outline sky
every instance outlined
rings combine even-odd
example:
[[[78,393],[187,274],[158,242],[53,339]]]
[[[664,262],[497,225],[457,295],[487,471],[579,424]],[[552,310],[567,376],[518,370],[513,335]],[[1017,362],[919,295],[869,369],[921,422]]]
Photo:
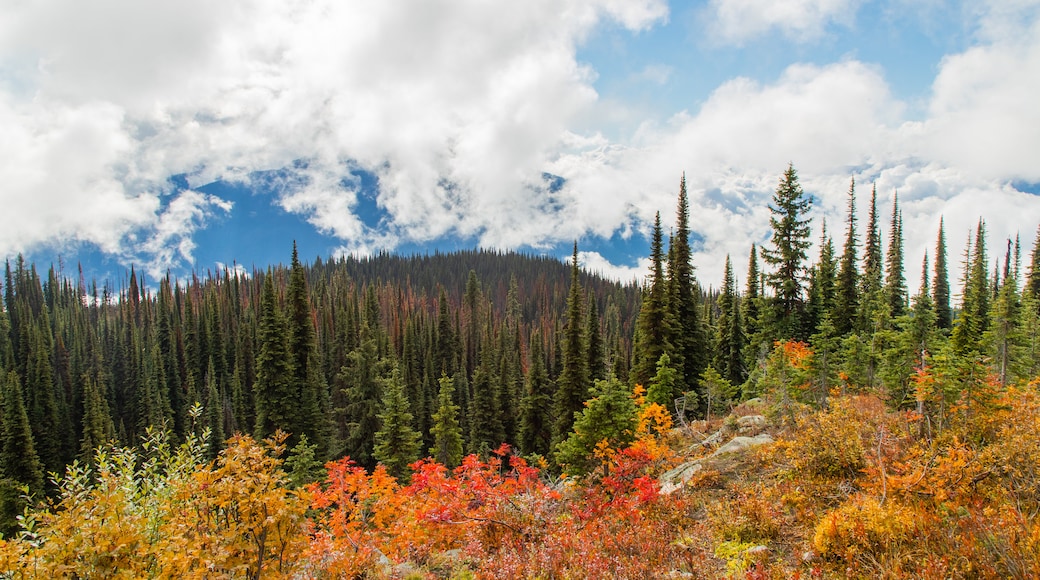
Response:
[[[399,252],[407,254],[481,247],[566,257],[576,239],[584,267],[627,282],[645,274],[653,215],[660,210],[666,230],[673,226],[680,178],[688,180],[695,272],[704,285],[718,286],[727,254],[742,277],[751,243],[768,243],[770,197],[789,162],[813,200],[814,241],[825,223],[841,249],[850,180],[855,179],[857,216],[864,227],[870,190],[876,186],[881,221],[886,231],[895,195],[903,215],[907,279],[916,290],[922,257],[933,248],[940,219],[945,222],[954,286],[967,236],[985,219],[991,258],[1000,256],[1007,238],[1019,235],[1028,257],[1040,216],[1040,0],[421,0],[270,0],[147,2],[127,0],[0,0],[0,256],[83,265],[89,275],[119,278],[131,263],[152,279],[230,266],[248,270],[288,261],[294,239],[303,257]]]

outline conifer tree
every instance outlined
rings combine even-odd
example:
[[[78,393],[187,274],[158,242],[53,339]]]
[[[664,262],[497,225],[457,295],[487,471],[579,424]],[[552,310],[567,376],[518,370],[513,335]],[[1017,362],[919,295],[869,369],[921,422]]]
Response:
[[[631,379],[636,384],[645,384],[654,376],[657,362],[662,354],[672,351],[671,336],[673,322],[667,307],[667,282],[664,275],[663,238],[659,211],[656,215],[651,241],[651,272],[643,293],[643,301],[638,315],[635,354]]]
[[[604,381],[596,381],[593,392],[594,396],[583,409],[575,421],[573,430],[566,439],[557,445],[555,458],[557,463],[569,474],[584,474],[592,467],[594,449],[603,441],[612,449],[620,449],[629,443],[634,439],[636,412],[635,403],[624,385],[613,377]]]
[[[708,364],[710,357],[710,347],[708,333],[698,302],[700,292],[694,275],[690,242],[689,211],[685,174],[681,179],[677,205],[676,228],[669,245],[668,271],[670,290],[668,304],[674,326],[672,330],[673,363],[679,374],[673,395],[677,396],[691,387],[699,388],[698,378]]]
[[[657,364],[657,372],[650,382],[646,392],[646,402],[659,404],[666,409],[671,409],[673,405],[674,394],[678,380],[678,372],[674,367],[670,358],[667,353],[663,353]],[[687,405],[693,408],[692,402]]]
[[[428,451],[435,460],[450,469],[454,468],[459,465],[463,456],[463,442],[460,424],[458,420],[459,408],[454,402],[454,379],[443,375],[439,380],[438,409],[433,415],[433,425],[430,430],[434,440],[434,445]]]
[[[205,378],[206,384],[206,391],[204,405],[204,426],[210,430],[210,436],[207,445],[207,455],[210,460],[215,459],[224,445],[225,435],[223,416],[223,402],[217,386],[215,366],[212,355]]]
[[[308,441],[315,447],[319,458],[328,455],[327,432],[327,419],[329,405],[326,386],[320,367],[311,307],[304,269],[299,261],[296,244],[294,240],[286,299],[289,355],[291,359],[292,371],[291,385],[296,393],[297,402],[291,424],[286,428],[293,434],[287,445],[294,446],[300,435],[307,435]]]
[[[883,271],[882,244],[877,215],[877,199],[876,185],[872,189],[864,251],[864,264],[860,290],[860,305],[859,316],[860,330],[870,335],[875,331],[875,315],[883,300],[882,294],[883,286]]]
[[[763,347],[768,348],[768,342],[762,340],[760,322],[760,286],[761,275],[758,265],[756,244],[752,244],[749,256],[746,287],[743,299],[745,327],[745,334],[748,338],[748,343],[744,357],[746,366],[750,368],[755,364]]]
[[[341,387],[344,400],[344,407],[336,410],[336,424],[343,451],[359,464],[369,469],[375,467],[375,458],[373,452],[375,434],[379,429],[380,384],[378,380],[382,375],[383,362],[378,357],[377,340],[365,322],[362,332],[363,336],[359,347],[347,354],[346,361],[337,378],[338,383]]]
[[[740,308],[740,301],[736,291],[736,283],[730,258],[727,254],[725,265],[722,293],[719,298],[719,315],[716,327],[715,356],[713,365],[721,375],[733,384],[741,384],[744,380],[746,374],[743,359],[743,353],[746,341],[741,323]]]
[[[582,310],[584,299],[579,273],[577,243],[574,243],[571,271],[571,287],[567,303],[567,318],[564,332],[563,353],[563,367],[557,382],[557,389],[555,397],[555,441],[562,441],[569,436],[574,420],[574,413],[581,410],[589,392],[589,379],[587,363],[588,358],[584,337],[584,321]]]
[[[771,213],[770,224],[772,229],[771,248],[762,248],[762,259],[774,269],[766,277],[767,284],[774,290],[772,314],[772,334],[774,339],[798,338],[801,333],[800,319],[804,309],[804,285],[807,278],[806,251],[811,244],[809,240],[811,219],[807,215],[812,205],[812,199],[804,194],[793,165],[789,165],[780,180],[769,208]]]
[[[591,296],[588,301],[585,331],[585,341],[588,360],[587,364],[590,380],[604,380],[607,376],[607,368],[604,353],[603,337],[600,326],[600,319],[595,298]]]
[[[115,440],[115,430],[109,410],[108,402],[102,391],[102,384],[96,371],[91,371],[84,375],[83,402],[84,407],[82,436],[80,442],[80,453],[88,462],[92,461],[95,450],[100,446]]]
[[[1009,238],[1005,259],[1004,280],[998,291],[996,299],[993,304],[991,316],[992,322],[990,339],[995,349],[994,365],[1001,385],[1006,386],[1011,382],[1018,364],[1020,312],[1021,302],[1018,290],[1018,243],[1014,245],[1015,258],[1012,253],[1012,243]]]
[[[907,290],[903,267],[903,248],[902,215],[898,205],[898,195],[894,195],[888,251],[886,261],[885,284],[885,292],[889,307],[890,317],[897,318],[905,313],[907,302]]]
[[[288,348],[286,323],[274,291],[273,272],[269,269],[264,279],[260,305],[261,311],[257,332],[260,350],[256,360],[256,374],[255,393],[256,415],[255,435],[257,439],[266,438],[279,429],[287,431],[297,425],[293,416],[299,406],[298,391],[292,384],[293,370],[292,358]]]
[[[990,286],[988,276],[988,264],[985,245],[985,223],[980,219],[976,231],[973,249],[971,245],[971,235],[965,255],[964,279],[962,293],[962,304],[952,332],[953,345],[957,352],[963,355],[971,351],[978,352],[982,351],[982,340],[989,327],[990,303]]]
[[[952,328],[952,312],[950,304],[950,291],[947,264],[947,255],[943,220],[941,217],[937,238],[935,258],[934,275],[932,279],[932,302],[936,317],[936,324],[939,329],[946,331]]]
[[[382,411],[379,415],[381,427],[375,435],[374,457],[386,467],[388,472],[400,481],[405,481],[409,475],[408,466],[419,459],[421,435],[412,427],[414,418],[410,411],[401,380],[399,369],[395,365],[389,378],[381,380],[383,387]]]
[[[0,475],[28,486],[31,493],[40,493],[43,489],[43,466],[37,454],[28,417],[22,398],[21,388],[17,375],[14,371],[9,371],[3,379],[0,392],[3,418],[1,435],[3,439],[0,454]]]
[[[852,332],[859,307],[859,276],[857,268],[857,251],[858,241],[856,229],[855,200],[855,183],[853,178],[850,184],[848,195],[848,205],[846,227],[846,236],[837,276],[834,306],[830,317],[837,335],[843,336]]]
[[[496,448],[504,442],[505,436],[500,403],[495,383],[496,379],[489,360],[491,356],[486,350],[481,357],[481,361],[474,371],[472,382],[472,397],[469,410],[469,424],[470,428],[469,451],[473,453],[482,453]]]
[[[521,405],[522,419],[520,435],[520,447],[522,452],[529,455],[534,454],[548,456],[552,440],[553,426],[553,409],[552,386],[546,370],[543,351],[543,338],[537,329],[532,335],[530,342],[530,363],[525,385],[525,394]]]
[[[837,265],[835,259],[833,241],[827,234],[825,220],[823,223],[820,244],[820,254],[817,262],[810,270],[810,274],[808,294],[808,302],[803,320],[802,336],[811,335],[834,308],[837,276]]]
[[[1027,294],[1031,297],[1034,304],[1040,305],[1040,227],[1038,227],[1033,249],[1031,256],[1029,269],[1026,275],[1026,279],[1023,293]]]

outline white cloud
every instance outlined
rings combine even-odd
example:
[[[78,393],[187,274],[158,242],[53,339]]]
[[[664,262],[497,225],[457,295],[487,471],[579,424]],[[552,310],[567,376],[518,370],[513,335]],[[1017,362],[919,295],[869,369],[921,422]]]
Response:
[[[818,39],[832,23],[850,25],[859,6],[864,0],[711,0],[704,12],[705,30],[719,42],[739,45],[775,30],[780,32],[787,38],[796,42],[810,42]]]
[[[649,258],[644,258],[635,266],[616,265],[612,263],[598,252],[586,251],[579,251],[578,256],[579,267],[588,272],[598,274],[604,277],[624,283],[636,281],[641,284],[650,270],[651,262]]]
[[[277,202],[355,248],[396,242],[382,233],[367,232],[351,212],[357,192],[338,181],[349,162],[379,175],[379,206],[389,214],[389,231],[418,242],[450,233],[479,236],[486,244],[511,245],[553,234],[552,221],[539,219],[549,201],[540,175],[574,117],[598,97],[590,84],[595,74],[575,61],[576,46],[600,23],[611,20],[636,32],[668,18],[663,0],[539,0],[505,4],[480,1],[358,2],[252,0],[243,4],[214,6],[194,1],[155,7],[115,0],[89,4],[53,0],[0,7],[0,71],[15,71],[0,82],[0,113],[6,133],[0,152],[11,153],[0,166],[3,205],[35,217],[0,236],[0,254],[59,239],[82,239],[114,252],[131,232],[159,227],[159,197],[169,189],[169,176],[186,173],[193,188],[216,179],[247,180],[252,171],[292,167],[297,159],[308,161],[297,175],[301,190],[287,190]],[[69,207],[96,208],[96,215]]]

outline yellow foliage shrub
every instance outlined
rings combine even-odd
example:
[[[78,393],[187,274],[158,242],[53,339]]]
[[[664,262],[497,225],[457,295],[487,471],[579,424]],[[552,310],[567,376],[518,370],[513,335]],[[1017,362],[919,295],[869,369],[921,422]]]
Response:
[[[867,554],[877,560],[888,559],[876,556],[895,551],[912,540],[916,527],[913,510],[896,505],[892,502],[882,503],[876,498],[862,495],[857,495],[823,517],[815,527],[813,542],[815,548],[821,555],[844,559],[853,559]]]

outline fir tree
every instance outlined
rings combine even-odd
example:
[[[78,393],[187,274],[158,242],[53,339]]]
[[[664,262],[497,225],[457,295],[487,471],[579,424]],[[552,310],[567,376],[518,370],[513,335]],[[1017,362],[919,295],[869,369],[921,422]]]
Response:
[[[676,215],[676,229],[669,247],[668,277],[671,289],[669,307],[674,325],[672,329],[673,363],[680,374],[672,395],[676,396],[698,384],[697,380],[710,358],[708,332],[701,314],[698,299],[700,292],[694,275],[690,242],[689,211],[685,174],[681,178]]]
[[[886,262],[885,285],[885,292],[889,308],[889,313],[893,318],[903,315],[906,309],[907,299],[907,291],[905,278],[903,270],[903,248],[902,215],[898,205],[898,198],[896,194],[893,198],[893,204],[888,251]]]
[[[600,319],[595,298],[590,296],[588,303],[585,331],[585,341],[588,360],[587,364],[590,380],[604,380],[607,376],[607,367],[604,352],[603,338],[600,327]]]
[[[454,404],[454,380],[446,376],[442,376],[439,380],[438,409],[433,415],[433,425],[430,430],[434,440],[434,445],[428,450],[435,460],[451,470],[460,464],[463,454],[463,441],[460,425],[458,421],[459,407]]]
[[[768,348],[768,340],[763,340],[760,323],[760,303],[761,297],[760,293],[761,275],[758,265],[756,244],[752,244],[749,254],[747,279],[743,302],[744,308],[745,334],[748,338],[748,343],[744,357],[746,367],[751,368],[756,363],[761,351]]]
[[[646,402],[659,404],[666,409],[671,409],[678,380],[678,372],[673,366],[672,362],[667,353],[663,353],[657,364],[657,371],[655,375],[651,380],[646,393]]]
[[[567,320],[564,332],[563,355],[563,366],[557,382],[557,389],[555,397],[555,441],[562,441],[569,436],[574,420],[574,413],[581,410],[585,401],[588,397],[589,381],[587,362],[588,358],[584,338],[582,308],[584,300],[579,274],[577,243],[574,243],[571,271],[571,287],[567,303]]]
[[[500,405],[495,387],[495,377],[489,361],[490,353],[484,351],[481,362],[474,371],[472,382],[472,398],[469,409],[469,424],[470,428],[469,451],[473,453],[482,453],[498,447],[504,440],[505,436]]]
[[[716,326],[715,357],[712,365],[728,380],[733,384],[741,384],[744,380],[746,374],[743,359],[743,351],[746,343],[740,318],[740,302],[736,290],[736,284],[729,255],[726,256],[722,293],[719,298],[719,316]]]
[[[762,259],[774,269],[766,277],[767,282],[774,292],[772,318],[774,327],[772,333],[775,339],[797,338],[800,333],[800,318],[804,309],[804,286],[807,276],[806,262],[810,231],[808,214],[812,204],[812,199],[804,194],[793,166],[789,165],[781,178],[769,208],[771,213],[770,224],[772,229],[771,248],[762,248]]]
[[[582,474],[588,472],[593,465],[593,452],[603,440],[612,449],[621,449],[634,439],[636,412],[636,406],[629,392],[615,377],[604,381],[595,381],[594,396],[578,415],[574,423],[574,427],[568,438],[557,445],[555,458],[557,463],[569,474]]]
[[[834,306],[830,317],[837,335],[842,336],[852,332],[859,305],[859,276],[857,268],[857,250],[858,242],[856,230],[855,201],[855,183],[852,179],[848,194],[848,205],[846,227],[846,236],[837,277]]]
[[[529,455],[535,454],[548,457],[552,440],[553,423],[552,418],[553,403],[552,396],[552,386],[547,373],[544,358],[541,333],[534,331],[530,341],[530,363],[525,385],[525,394],[521,405],[522,419],[520,435],[520,447],[522,452]]]
[[[293,433],[288,444],[293,446],[301,435],[307,435],[308,441],[315,446],[319,457],[324,457],[328,453],[326,424],[329,404],[323,375],[320,368],[312,312],[304,270],[299,260],[296,244],[294,240],[286,297],[288,348],[292,370],[291,384],[297,401],[292,422],[286,429]]]
[[[948,272],[946,263],[947,257],[943,220],[941,217],[937,238],[935,258],[934,275],[932,279],[932,302],[936,317],[936,324],[939,329],[947,331],[952,328],[952,312],[950,304],[950,292]]]
[[[403,482],[409,475],[408,466],[419,459],[421,435],[412,426],[414,418],[410,411],[401,380],[399,369],[395,366],[389,379],[382,379],[383,388],[382,411],[379,416],[381,427],[375,435],[374,457],[386,467],[389,474]]]
[[[878,225],[876,184],[872,189],[866,239],[864,250],[864,260],[863,275],[861,279],[859,320],[860,330],[872,335],[876,327],[875,322],[875,315],[883,300],[882,294],[883,286],[883,264],[880,229]]]
[[[260,305],[261,311],[257,332],[260,350],[256,360],[256,374],[255,393],[256,415],[255,435],[257,439],[266,438],[279,429],[287,430],[296,425],[293,415],[299,406],[298,391],[292,384],[293,367],[288,345],[286,323],[275,295],[272,270],[264,278]]]
[[[952,335],[954,347],[959,354],[966,354],[972,351],[979,353],[982,349],[982,339],[989,328],[990,288],[988,277],[988,265],[985,244],[985,223],[980,219],[978,224],[974,242],[974,248],[971,248],[971,238],[966,249],[961,309],[955,323]]]
[[[837,273],[837,266],[834,255],[834,248],[832,240],[827,234],[825,221],[822,228],[820,244],[820,254],[817,264],[811,268],[808,293],[809,298],[803,323],[802,336],[811,335],[834,308]]]
[[[670,339],[673,322],[667,307],[667,282],[664,276],[663,238],[659,213],[657,212],[651,240],[651,273],[643,293],[643,301],[637,321],[636,350],[631,379],[635,384],[645,384],[655,374],[656,364],[661,355],[672,350]]]
[[[43,489],[43,466],[37,454],[28,417],[22,398],[21,388],[17,375],[14,371],[10,371],[3,379],[0,403],[3,418],[1,434],[3,439],[0,451],[0,475],[28,486],[31,493],[40,493]]]

